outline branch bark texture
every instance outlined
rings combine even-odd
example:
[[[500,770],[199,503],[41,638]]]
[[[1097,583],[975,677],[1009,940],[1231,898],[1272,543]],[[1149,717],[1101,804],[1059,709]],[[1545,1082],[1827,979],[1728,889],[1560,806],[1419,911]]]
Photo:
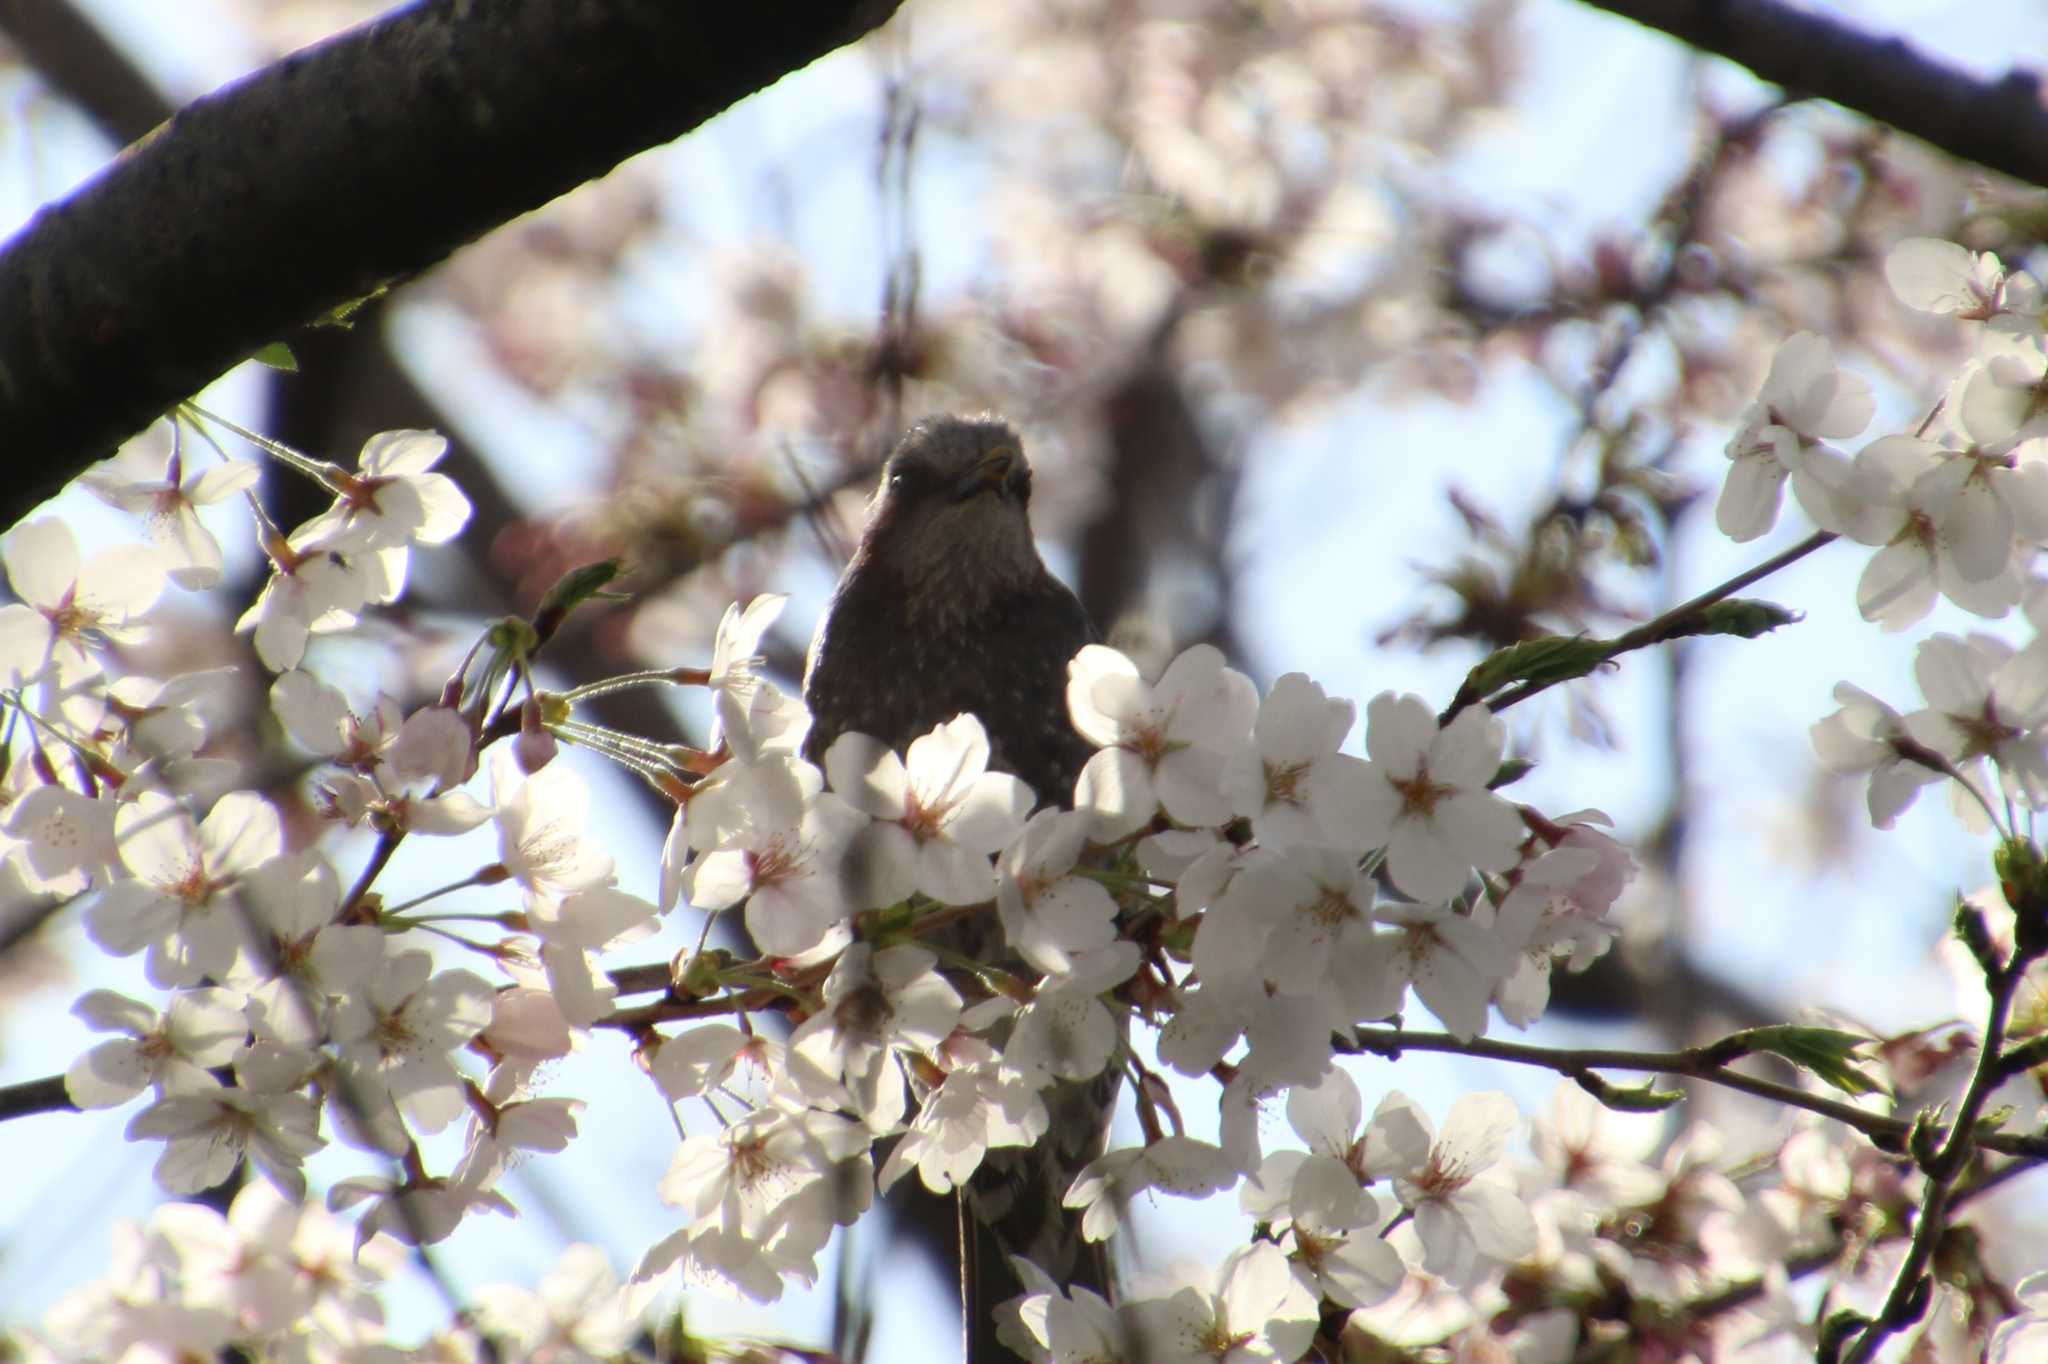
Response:
[[[1786,6],[1776,0],[1584,0],[1588,4],[1661,31],[1702,50],[1733,60],[1763,79],[1797,93],[1822,98],[1905,132],[1953,155],[2038,186],[2048,187],[2048,111],[2039,74],[2016,69],[1992,83],[1924,56],[1901,39],[1875,36],[1823,15]]]
[[[52,494],[74,473],[262,345],[301,323],[426,268],[489,229],[699,125],[720,110],[882,23],[897,0],[824,0],[759,7],[678,4],[671,0],[493,0],[427,0],[305,50],[196,101],[126,151],[76,194],[43,210],[0,254],[0,454],[13,476]]]

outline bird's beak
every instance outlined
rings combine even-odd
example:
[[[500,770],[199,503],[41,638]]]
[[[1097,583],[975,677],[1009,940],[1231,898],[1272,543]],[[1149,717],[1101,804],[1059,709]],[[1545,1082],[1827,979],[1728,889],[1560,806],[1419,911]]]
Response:
[[[951,487],[952,500],[960,503],[988,490],[1002,492],[1014,488],[1024,467],[1021,457],[1015,449],[1005,446],[995,450],[959,477]]]

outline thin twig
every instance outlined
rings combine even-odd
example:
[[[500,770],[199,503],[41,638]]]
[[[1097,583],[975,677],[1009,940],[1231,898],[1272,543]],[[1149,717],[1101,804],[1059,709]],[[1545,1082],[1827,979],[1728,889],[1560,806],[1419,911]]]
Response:
[[[1460,1054],[1546,1068],[1571,1078],[1597,1081],[1596,1069],[1615,1069],[1644,1073],[1681,1075],[1812,1112],[1852,1127],[1891,1149],[1901,1149],[1911,1134],[1913,1124],[1782,1084],[1734,1071],[1716,1044],[1665,1052],[1588,1048],[1551,1048],[1479,1037],[1467,1040],[1443,1033],[1413,1032],[1400,1029],[1358,1029],[1355,1044],[1338,1049],[1393,1058],[1408,1050]],[[2048,1137],[1994,1133],[1977,1139],[1980,1147],[2034,1160],[2048,1159]]]

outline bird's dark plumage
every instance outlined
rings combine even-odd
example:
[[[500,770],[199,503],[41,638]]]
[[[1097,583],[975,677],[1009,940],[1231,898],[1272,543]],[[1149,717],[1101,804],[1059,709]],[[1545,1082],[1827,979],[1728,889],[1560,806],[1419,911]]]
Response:
[[[991,767],[1020,776],[1045,804],[1071,805],[1074,781],[1093,750],[1072,728],[1065,701],[1068,661],[1096,636],[1076,596],[1045,568],[1032,539],[1027,515],[1031,473],[1014,430],[994,418],[939,417],[918,423],[903,437],[888,460],[858,548],[845,571],[813,643],[803,694],[814,720],[804,753],[815,763],[843,731],[868,732],[897,750],[963,711],[978,716],[991,742]]]
[[[945,417],[919,422],[903,436],[886,463],[861,539],[814,637],[803,694],[813,718],[804,756],[817,763],[838,736],[851,730],[872,735],[897,750],[964,711],[978,716],[990,742],[990,767],[1022,778],[1044,805],[1072,806],[1076,778],[1094,750],[1071,726],[1065,697],[1069,660],[1096,635],[1077,597],[1045,568],[1032,538],[1027,511],[1032,475],[1017,434],[999,419]],[[1108,1276],[1098,1248],[1084,1246],[1061,1198],[1076,1172],[1101,1149],[1120,1072],[1114,1065],[1093,1081],[1055,1086],[1046,1096],[1053,1120],[1037,1148],[991,1150],[966,1191],[977,1225],[970,1244],[962,1245],[968,1358],[974,1364],[1011,1356],[995,1344],[992,1308],[1024,1289],[1006,1257],[1020,1252],[1068,1282],[1106,1292]],[[892,1200],[905,1224],[936,1246],[952,1228],[945,1206],[906,1180]],[[991,956],[990,917],[951,925],[945,946],[973,957]]]

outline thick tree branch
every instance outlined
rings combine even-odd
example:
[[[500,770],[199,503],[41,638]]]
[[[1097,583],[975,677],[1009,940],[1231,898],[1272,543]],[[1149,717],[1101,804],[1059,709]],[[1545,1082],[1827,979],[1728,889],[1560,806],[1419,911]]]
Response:
[[[773,11],[640,0],[564,5],[554,0],[503,0],[488,6],[428,0],[285,59],[190,105],[64,202],[45,208],[0,256],[0,442],[18,476],[46,493],[253,350],[305,321],[419,271],[490,228],[696,126],[734,102],[873,28],[893,12],[894,0],[818,0]]]
[[[1762,78],[1796,92],[1823,98],[1921,139],[1946,152],[2036,185],[2048,186],[2048,115],[2038,74],[2014,70],[1992,84],[1924,56],[1900,39],[1877,37],[1820,14],[1793,9],[1775,0],[1584,0],[1589,4],[1669,34],[1699,49],[1728,58]]]

